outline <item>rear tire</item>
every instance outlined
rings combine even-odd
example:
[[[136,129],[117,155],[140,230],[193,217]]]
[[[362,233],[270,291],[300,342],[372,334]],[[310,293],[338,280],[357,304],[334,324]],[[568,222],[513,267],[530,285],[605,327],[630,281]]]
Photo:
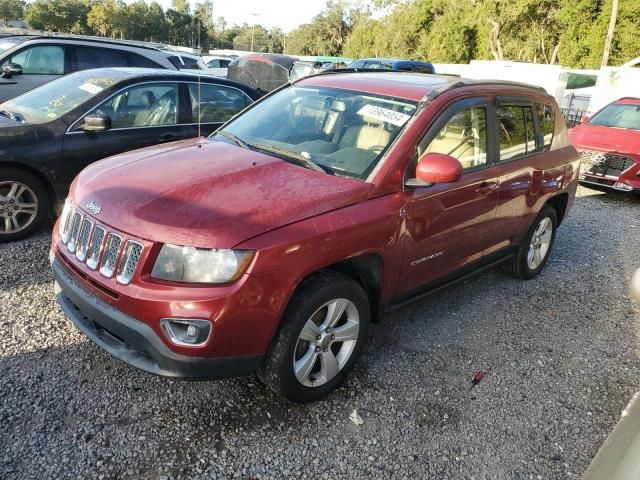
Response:
[[[557,214],[555,209],[549,205],[544,205],[538,216],[527,234],[523,239],[518,249],[516,256],[503,265],[503,269],[510,274],[517,278],[528,280],[537,276],[546,264],[551,253],[552,248],[554,244],[557,226]]]
[[[295,293],[283,317],[280,329],[276,335],[262,365],[258,371],[258,375],[262,382],[278,395],[294,402],[304,403],[324,397],[340,385],[357,360],[367,339],[370,319],[370,301],[365,291],[356,281],[336,271],[324,270],[304,281]]]
[[[47,191],[42,182],[29,172],[15,168],[0,168],[0,244],[24,238],[30,235],[42,225],[51,209],[50,198]]]

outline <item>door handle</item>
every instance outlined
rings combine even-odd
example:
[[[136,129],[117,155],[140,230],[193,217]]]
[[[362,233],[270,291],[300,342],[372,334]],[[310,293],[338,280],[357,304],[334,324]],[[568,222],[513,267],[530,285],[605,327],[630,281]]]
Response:
[[[170,142],[178,139],[178,137],[176,135],[172,134],[167,134],[162,136],[158,139],[159,143],[161,143]]]
[[[498,182],[482,182],[479,187],[475,189],[475,192],[481,195],[488,195],[490,194],[499,188],[499,186]]]

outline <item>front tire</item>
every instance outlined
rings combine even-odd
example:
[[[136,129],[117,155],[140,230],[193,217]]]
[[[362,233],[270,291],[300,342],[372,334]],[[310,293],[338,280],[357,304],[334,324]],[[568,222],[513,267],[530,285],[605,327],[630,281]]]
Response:
[[[555,239],[557,224],[557,214],[555,209],[549,205],[545,205],[540,212],[529,231],[519,246],[516,256],[504,265],[504,269],[509,273],[517,278],[528,280],[534,278],[539,274],[546,264],[550,255]]]
[[[23,170],[14,168],[0,168],[0,243],[21,239],[30,235],[41,226],[51,208],[49,196],[43,184],[32,174]]]
[[[325,270],[304,281],[294,295],[282,320],[282,324],[258,373],[260,380],[277,394],[291,401],[302,403],[312,401],[325,396],[341,385],[358,358],[367,339],[370,320],[370,301],[365,291],[356,281],[336,271]]]

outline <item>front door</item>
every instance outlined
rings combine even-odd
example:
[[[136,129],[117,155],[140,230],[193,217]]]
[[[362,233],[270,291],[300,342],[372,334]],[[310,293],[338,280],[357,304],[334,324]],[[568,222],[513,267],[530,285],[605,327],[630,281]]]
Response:
[[[17,52],[3,62],[3,65],[10,62],[19,65],[23,73],[14,75],[13,74],[12,78],[2,83],[2,88],[0,91],[0,103],[13,98],[59,77],[65,73],[65,47],[60,45],[33,45],[25,48]]]
[[[82,130],[83,121],[82,117],[72,126],[65,136],[63,148],[63,156],[66,161],[74,164],[75,174],[92,162],[116,154],[136,149],[187,138],[188,134],[183,112],[179,84],[175,82],[153,82],[133,86],[115,94],[88,113],[97,113],[108,116],[111,121],[111,128],[105,131],[91,132]]]
[[[421,187],[406,191],[406,235],[405,256],[400,283],[400,292],[407,292],[444,277],[472,262],[482,258],[486,249],[495,240],[492,227],[497,205],[498,178],[494,174],[493,162],[495,153],[492,143],[487,140],[492,137],[492,124],[489,120],[493,114],[493,106],[484,98],[475,98],[459,102],[446,110],[427,134],[422,143],[423,155],[431,152],[451,155],[462,163],[464,170],[462,178],[454,184],[437,184],[430,187]]]

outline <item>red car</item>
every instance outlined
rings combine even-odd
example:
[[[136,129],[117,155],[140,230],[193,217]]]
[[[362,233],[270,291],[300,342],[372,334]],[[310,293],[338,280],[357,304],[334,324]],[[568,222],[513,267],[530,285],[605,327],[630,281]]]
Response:
[[[640,98],[622,98],[603,108],[581,124],[570,130],[569,135],[573,144],[578,150],[582,159],[580,181],[583,185],[597,189],[611,189],[623,192],[640,193]]]
[[[385,312],[500,262],[519,279],[535,278],[548,260],[558,226],[566,215],[578,185],[578,154],[569,142],[564,123],[554,99],[540,89],[516,84],[472,81],[409,73],[360,73],[327,73],[306,78],[259,100],[208,139],[188,140],[122,154],[90,165],[76,178],[53,235],[52,260],[59,303],[76,326],[102,348],[131,365],[160,376],[211,379],[257,372],[262,381],[283,397],[300,402],[316,399],[336,388],[357,360],[367,338],[370,321],[379,321]]]

